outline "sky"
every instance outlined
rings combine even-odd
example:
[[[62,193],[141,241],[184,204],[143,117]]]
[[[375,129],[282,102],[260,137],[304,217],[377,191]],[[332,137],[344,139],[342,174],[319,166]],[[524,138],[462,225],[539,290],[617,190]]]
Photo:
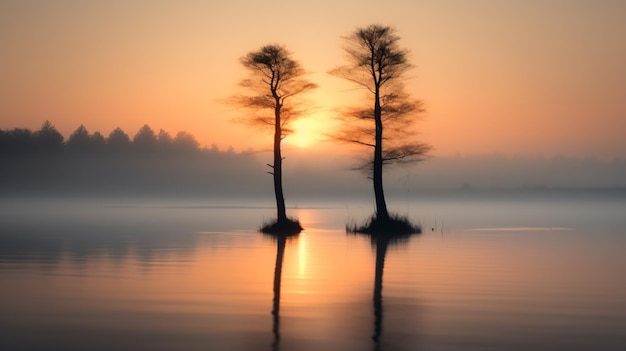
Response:
[[[289,146],[325,150],[338,147],[320,140],[336,126],[337,109],[363,100],[363,91],[325,72],[345,63],[341,37],[361,26],[377,23],[396,27],[401,46],[411,51],[410,60],[414,67],[406,84],[407,92],[423,101],[426,111],[420,118],[418,140],[432,144],[435,155],[477,155],[484,154],[626,158],[626,67],[626,0],[471,1],[371,1],[275,1],[232,0],[228,1],[68,1],[2,0],[0,6],[0,128],[38,128],[49,119],[66,137],[82,123],[92,132],[99,131],[106,135],[118,126],[132,136],[144,124],[173,133],[183,130],[194,134],[202,145],[243,150],[269,147],[272,135],[233,121],[245,113],[225,103],[245,75],[238,58],[266,44],[283,43],[309,72],[307,78],[320,86],[309,98],[317,105],[311,115],[295,124],[296,133],[285,141]]]

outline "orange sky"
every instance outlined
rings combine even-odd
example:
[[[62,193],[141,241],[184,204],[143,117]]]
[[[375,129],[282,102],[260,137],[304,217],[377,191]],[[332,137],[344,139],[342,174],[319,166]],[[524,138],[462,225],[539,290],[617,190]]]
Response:
[[[311,97],[319,107],[312,119],[297,126],[299,142],[306,143],[332,128],[333,110],[360,96],[356,90],[324,72],[342,63],[341,36],[360,26],[378,22],[395,26],[416,67],[407,86],[412,95],[423,100],[428,111],[421,122],[422,140],[433,144],[438,155],[484,153],[626,157],[626,98],[626,1],[516,1],[263,1],[21,1],[0,1],[0,128],[37,128],[48,118],[66,137],[82,123],[90,130],[107,134],[118,125],[132,136],[144,123],[174,133],[182,129],[193,133],[202,144],[240,149],[264,147],[272,138],[232,122],[239,112],[222,103],[244,76],[237,59],[267,43],[283,43],[310,73],[309,79],[321,86]]]

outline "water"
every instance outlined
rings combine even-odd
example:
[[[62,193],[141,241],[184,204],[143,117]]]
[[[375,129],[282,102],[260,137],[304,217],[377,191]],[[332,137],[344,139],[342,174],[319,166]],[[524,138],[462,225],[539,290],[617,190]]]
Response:
[[[173,199],[5,199],[0,201],[0,350],[520,350],[624,350],[626,342],[626,199],[591,197],[530,198],[430,197],[411,202],[399,201],[399,210],[422,222],[424,234],[389,242],[344,233],[345,221],[365,219],[371,211],[371,203],[355,201],[303,201],[289,213],[298,217],[306,230],[298,236],[281,240],[260,234],[255,229],[274,213],[269,201]]]

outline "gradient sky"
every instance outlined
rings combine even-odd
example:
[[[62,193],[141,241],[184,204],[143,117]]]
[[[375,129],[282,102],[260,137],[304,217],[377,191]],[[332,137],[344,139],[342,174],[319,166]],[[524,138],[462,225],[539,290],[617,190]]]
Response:
[[[318,139],[319,133],[333,131],[333,110],[360,96],[357,89],[324,73],[342,63],[341,37],[359,26],[378,23],[395,26],[416,67],[406,88],[416,97],[423,100],[427,111],[420,123],[421,139],[434,145],[437,155],[499,153],[503,154],[626,157],[626,20],[626,1],[554,1],[483,1],[389,1],[271,1],[234,0],[228,1],[53,1],[5,0],[0,2],[0,129],[23,127],[36,129],[48,118],[66,137],[82,123],[90,130],[107,134],[118,125],[132,136],[144,123],[173,132],[184,130],[194,133],[202,144],[243,149],[268,145],[272,137],[232,122],[239,112],[223,103],[244,76],[237,59],[267,43],[284,43],[321,87],[311,97],[319,105],[312,117],[296,126],[299,134],[291,139],[292,144]]]

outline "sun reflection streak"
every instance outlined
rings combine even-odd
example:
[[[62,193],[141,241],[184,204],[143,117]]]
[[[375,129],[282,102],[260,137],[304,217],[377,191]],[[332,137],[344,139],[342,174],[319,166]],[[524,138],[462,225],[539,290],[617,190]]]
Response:
[[[303,278],[307,272],[307,259],[308,243],[308,239],[306,233],[301,233],[298,242],[298,274],[299,278]]]
[[[297,273],[299,278],[302,279],[306,277],[310,273],[309,268],[308,256],[310,247],[309,243],[309,239],[306,230],[299,235],[298,246],[298,260]],[[299,209],[297,215],[301,222],[306,227],[310,226],[312,222],[311,213],[309,210],[303,209]]]

